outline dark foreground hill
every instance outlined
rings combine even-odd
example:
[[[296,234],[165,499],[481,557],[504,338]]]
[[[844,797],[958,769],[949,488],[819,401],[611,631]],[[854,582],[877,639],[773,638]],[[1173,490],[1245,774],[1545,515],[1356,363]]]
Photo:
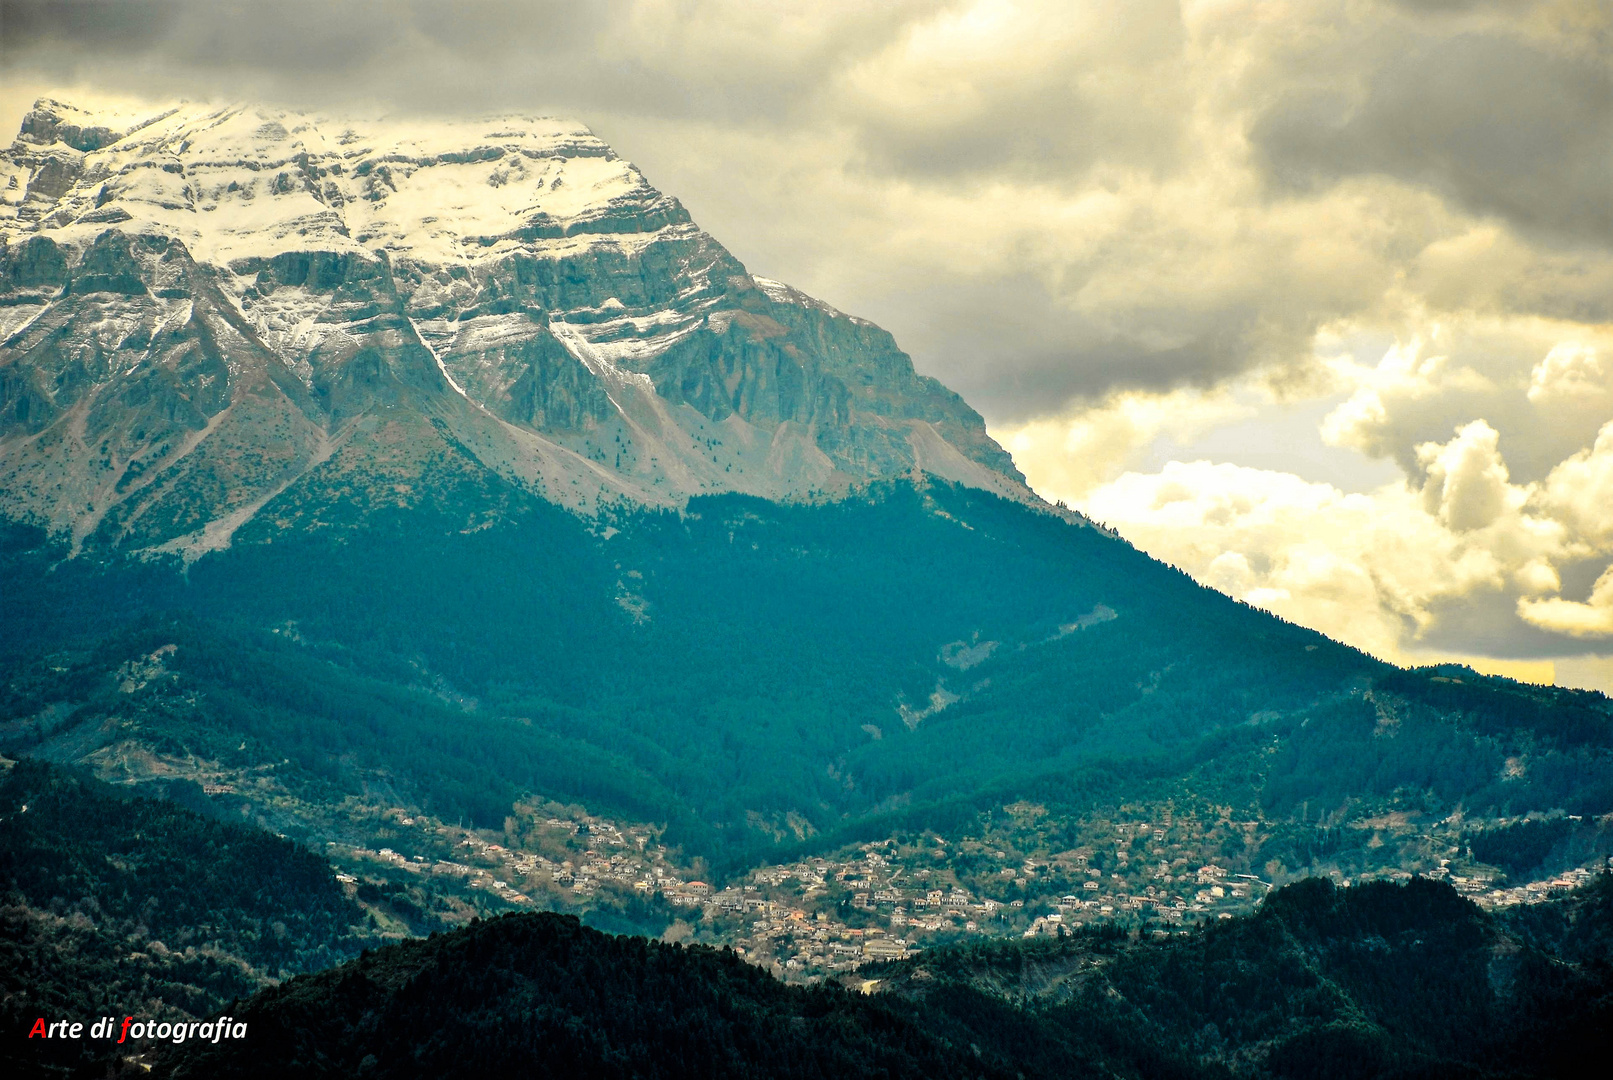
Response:
[[[1613,974],[1608,947],[1613,921],[1613,880],[1605,875],[1573,898],[1495,918],[1429,880],[1341,889],[1316,879],[1278,891],[1258,913],[1157,941],[1097,930],[1058,940],[940,951],[861,973],[879,978],[871,996],[835,987],[786,987],[727,953],[603,935],[557,914],[505,916],[452,933],[378,950],[341,967],[266,990],[232,1011],[251,1025],[247,1042],[180,1047],[158,1061],[162,1076],[791,1076],[1258,1077],[1359,1078],[1385,1076],[1542,1077],[1572,1075],[1606,1057],[1613,1020]]]
[[[36,1018],[86,1020],[135,1012],[154,1021],[199,1018],[288,974],[318,970],[355,955],[364,944],[351,927],[364,914],[343,892],[326,860],[261,829],[212,820],[169,801],[142,798],[44,763],[26,760],[12,764],[0,780],[0,1041],[0,1071],[22,1067],[28,1074],[69,1075],[85,1067],[98,1074],[109,1049],[104,1043],[24,1039]]]
[[[912,1001],[931,1029],[1035,1076],[1068,1076],[1094,1070],[1118,1075],[1361,1078],[1385,1076],[1543,1077],[1582,1075],[1613,1048],[1613,876],[1603,874],[1571,898],[1488,914],[1444,885],[1424,879],[1341,888],[1324,879],[1309,879],[1277,891],[1257,912],[1156,941],[1135,941],[1121,933],[1083,932],[1066,938],[939,951],[862,973],[879,976],[882,989]]]
[[[332,971],[298,979],[260,995],[234,1011],[249,1027],[249,1039],[235,1047],[212,1045],[177,1052],[159,1066],[159,1075],[283,1077],[692,1077],[859,1077],[1010,1076],[924,1030],[907,1009],[833,987],[789,987],[730,953],[601,934],[564,915],[537,914],[500,917],[454,932],[379,950]]]

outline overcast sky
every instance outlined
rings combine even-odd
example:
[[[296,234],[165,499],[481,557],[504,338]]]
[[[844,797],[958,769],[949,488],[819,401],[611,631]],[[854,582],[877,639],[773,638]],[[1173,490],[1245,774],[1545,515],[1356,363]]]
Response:
[[[767,3],[760,0],[650,0],[591,3],[0,3],[0,119],[11,129],[34,96],[43,92],[263,100],[291,106],[413,112],[551,111],[587,122],[757,273],[782,279],[892,330],[918,366],[965,394],[1043,494],[1078,505],[1203,581],[1396,661],[1465,657],[1493,671],[1613,689],[1613,428],[1613,221],[1613,4],[1603,0],[1129,0],[1034,2]]]

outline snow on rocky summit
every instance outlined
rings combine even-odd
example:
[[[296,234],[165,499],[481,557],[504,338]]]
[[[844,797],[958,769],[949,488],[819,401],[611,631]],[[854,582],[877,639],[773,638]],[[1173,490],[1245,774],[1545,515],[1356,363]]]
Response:
[[[583,125],[527,116],[466,121],[349,119],[249,106],[181,105],[140,114],[40,100],[0,161],[0,492],[10,516],[42,525],[82,546],[172,550],[189,558],[230,543],[241,529],[325,526],[385,507],[453,503],[471,519],[496,513],[501,491],[521,490],[586,514],[615,505],[679,505],[692,494],[734,490],[773,498],[834,497],[873,479],[928,473],[1034,502],[1011,461],[960,397],[918,373],[886,332],[748,270]]]

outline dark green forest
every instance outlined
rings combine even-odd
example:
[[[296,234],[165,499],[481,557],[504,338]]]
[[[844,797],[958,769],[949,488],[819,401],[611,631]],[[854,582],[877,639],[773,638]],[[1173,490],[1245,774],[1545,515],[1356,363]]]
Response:
[[[378,950],[334,971],[297,979],[237,1007],[235,1014],[250,1025],[251,1052],[216,1047],[163,1059],[162,1076],[375,1076],[824,1077],[1007,1076],[932,1036],[905,1010],[831,986],[789,987],[725,951],[610,936],[584,927],[567,915],[501,916],[452,933]]]
[[[1470,847],[1475,858],[1499,867],[1511,875],[1523,875],[1539,866],[1555,846],[1572,831],[1572,822],[1565,818],[1544,820],[1526,820],[1504,827],[1477,832],[1471,838]]]
[[[342,892],[327,861],[262,829],[220,822],[164,800],[139,797],[58,766],[23,759],[0,778],[0,1027],[7,1035],[0,1062],[54,1065],[65,1073],[96,1058],[95,1047],[69,1042],[18,1044],[37,1016],[88,1018],[139,1009],[154,1017],[202,1017],[286,974],[319,970],[355,955],[365,944],[351,929],[363,914]]]
[[[1605,1058],[1613,1025],[1613,878],[1604,875],[1576,895],[1502,917],[1488,915],[1444,885],[1425,880],[1342,889],[1315,878],[1280,890],[1255,914],[1155,940],[1112,927],[1058,939],[943,949],[857,973],[879,980],[872,996],[834,986],[788,987],[722,951],[602,935],[560,915],[511,915],[367,954],[360,960],[262,992],[233,1011],[251,1024],[251,1044],[181,1046],[158,1058],[161,1076],[823,1076],[1224,1077],[1343,1078],[1391,1076],[1544,1077],[1573,1075]]]
[[[977,1043],[1032,1075],[1059,1076],[1094,1069],[1127,1075],[1324,1077],[1572,1075],[1610,1047],[1613,995],[1608,934],[1613,928],[1613,878],[1605,874],[1570,899],[1489,915],[1445,885],[1424,879],[1341,888],[1324,879],[1308,879],[1277,891],[1257,912],[1156,941],[1139,941],[1120,930],[1085,931],[1057,941],[993,944],[937,952],[870,971],[932,1011],[931,1027]]]
[[[835,504],[779,505],[737,495],[693,499],[684,513],[623,513],[606,528],[535,502],[504,523],[466,532],[461,519],[426,511],[373,515],[362,529],[284,535],[248,528],[232,547],[189,566],[65,559],[36,532],[12,527],[0,552],[0,750],[65,758],[81,757],[118,730],[171,752],[241,765],[274,763],[282,782],[313,794],[357,791],[378,769],[438,816],[495,826],[524,792],[669,825],[668,840],[725,868],[903,828],[948,830],[1014,798],[1074,811],[1106,798],[1168,796],[1188,778],[1201,794],[1274,814],[1408,794],[1486,814],[1613,810],[1613,719],[1602,695],[1526,686],[1453,668],[1404,672],[1219,594],[1100,532],[967,488],[899,483]],[[163,676],[130,693],[116,672],[168,645]],[[1502,762],[1524,752],[1532,763],[1525,778],[1503,780]],[[792,813],[808,823],[807,838],[768,825]],[[1384,704],[1395,711],[1394,738],[1378,738]]]

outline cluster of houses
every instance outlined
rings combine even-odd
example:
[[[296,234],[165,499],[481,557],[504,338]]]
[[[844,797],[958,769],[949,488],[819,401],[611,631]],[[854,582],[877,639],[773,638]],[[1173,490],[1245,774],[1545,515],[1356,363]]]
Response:
[[[961,844],[934,837],[909,843],[869,843],[829,856],[758,868],[742,880],[717,888],[698,878],[644,826],[622,827],[606,818],[550,818],[535,822],[545,839],[511,848],[470,830],[392,810],[394,824],[423,830],[453,852],[447,859],[403,855],[389,848],[345,850],[348,857],[421,875],[444,875],[517,906],[572,908],[635,894],[662,897],[697,927],[700,939],[732,945],[749,959],[789,977],[807,978],[848,971],[866,960],[904,956],[927,945],[972,934],[1033,937],[1095,922],[1148,920],[1163,928],[1250,911],[1273,886],[1254,875],[1191,860],[1192,848],[1212,834],[1193,821],[1120,823],[1109,826],[1115,847],[1101,861],[1091,846],[1039,857],[1012,855],[1009,843],[972,841],[968,875],[958,872]],[[1431,872],[1486,906],[1534,902],[1583,883],[1592,871],[1583,868],[1543,881],[1503,889],[1479,870],[1455,873],[1446,864]],[[1360,877],[1409,878],[1407,871],[1385,868]],[[1248,824],[1223,821],[1240,833]]]
[[[945,865],[945,840],[934,839],[936,857],[923,867],[921,853],[886,844],[866,843],[835,858],[826,857],[758,868],[746,880],[715,889],[675,863],[644,826],[622,827],[606,818],[550,818],[536,823],[552,841],[540,851],[508,847],[473,830],[447,826],[431,818],[393,810],[390,821],[407,829],[420,829],[451,845],[452,858],[407,857],[389,848],[348,850],[348,856],[422,875],[445,875],[516,906],[585,905],[604,890],[620,894],[660,895],[673,906],[687,908],[704,935],[734,946],[749,958],[784,973],[807,976],[846,971],[869,959],[908,955],[936,935],[1054,934],[1059,928],[1122,917],[1148,917],[1176,923],[1208,911],[1245,905],[1264,882],[1208,864],[1195,872],[1199,890],[1191,899],[1152,885],[1131,892],[1130,877],[1086,868],[1086,855],[1077,851],[1042,859],[1030,857],[991,872],[1013,887],[1042,889],[1074,873],[1085,878],[1078,890],[1036,900],[994,899],[965,886]],[[1135,827],[1139,835],[1164,832],[1144,823]],[[992,854],[1011,864],[1015,858],[1000,850]]]
[[[1534,881],[1515,886],[1495,886],[1492,880],[1448,873],[1444,875],[1457,890],[1466,894],[1483,907],[1490,908],[1539,903],[1586,884],[1597,871],[1588,867],[1579,867],[1543,880]],[[1607,858],[1605,865],[1606,870],[1613,870],[1613,858]]]

